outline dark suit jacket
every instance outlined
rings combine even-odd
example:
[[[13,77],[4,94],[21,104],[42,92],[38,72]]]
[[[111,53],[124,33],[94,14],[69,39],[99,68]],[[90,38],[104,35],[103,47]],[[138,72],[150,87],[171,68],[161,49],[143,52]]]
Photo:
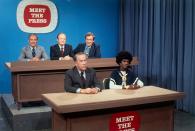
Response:
[[[59,59],[61,56],[60,48],[58,44],[56,44],[50,47],[50,59],[53,60],[59,60]],[[73,54],[72,46],[68,44],[65,44],[63,57],[68,55],[72,57],[73,57],[74,53]]]
[[[82,87],[82,81],[80,77],[80,75],[76,67],[74,67],[74,68],[67,71],[66,71],[65,75],[65,79],[64,83],[65,91],[70,92],[76,93],[76,90],[79,88],[85,88],[85,87]],[[86,80],[85,84],[86,84],[86,88],[89,88],[97,87],[101,89],[102,86],[101,85],[97,79],[96,76],[95,70],[91,68],[87,68],[85,72],[86,74]]]
[[[91,48],[89,52],[89,56],[87,57],[92,58],[101,58],[100,46],[95,44],[94,42],[92,46],[91,47]],[[87,43],[82,43],[78,45],[74,50],[74,54],[78,53],[79,52],[84,52],[86,44]]]

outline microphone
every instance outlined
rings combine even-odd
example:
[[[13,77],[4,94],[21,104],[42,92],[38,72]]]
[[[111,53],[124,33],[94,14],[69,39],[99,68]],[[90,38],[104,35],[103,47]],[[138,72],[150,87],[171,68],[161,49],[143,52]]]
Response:
[[[135,85],[139,79],[138,76],[133,83],[132,85]]]

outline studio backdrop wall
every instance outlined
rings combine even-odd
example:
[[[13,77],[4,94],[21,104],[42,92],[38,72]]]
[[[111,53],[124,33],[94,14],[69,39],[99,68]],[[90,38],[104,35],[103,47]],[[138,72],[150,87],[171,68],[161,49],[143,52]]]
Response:
[[[93,32],[96,37],[95,41],[101,46],[102,57],[114,57],[118,50],[119,36],[119,22],[120,4],[119,0],[66,0],[51,0],[56,5],[58,12],[58,23],[56,28],[53,32],[41,34],[38,34],[39,38],[38,44],[44,46],[48,55],[49,55],[49,47],[56,43],[56,35],[60,32],[66,33],[67,37],[67,43],[72,44],[74,49],[77,45],[77,44],[84,41],[84,35],[88,32]],[[16,11],[20,0],[0,0],[0,19],[1,17],[0,26],[0,39],[1,37],[0,46],[0,93],[11,93],[11,80],[10,73],[5,66],[5,62],[10,62],[17,61],[21,50],[27,43],[28,38],[28,33],[21,31],[18,27],[16,19]]]

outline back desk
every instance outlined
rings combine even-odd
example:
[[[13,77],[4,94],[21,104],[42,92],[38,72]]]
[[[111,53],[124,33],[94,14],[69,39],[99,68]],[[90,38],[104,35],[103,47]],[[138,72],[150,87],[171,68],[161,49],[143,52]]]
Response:
[[[54,60],[52,61],[48,60],[50,61],[29,62],[16,62],[6,63],[7,68],[8,68],[11,73],[12,81],[12,92],[15,102],[20,106],[22,102],[40,101],[41,100],[41,94],[47,93],[51,93],[64,92],[64,74],[66,70],[70,69],[74,66],[74,62],[72,60],[68,61],[62,61]],[[96,59],[88,59],[88,66],[93,68],[95,69],[97,73],[97,77],[100,81],[104,78],[109,76],[112,70],[113,70],[118,66],[115,61],[115,58],[98,58]],[[132,62],[131,65],[137,65],[138,61],[136,57],[134,57]]]

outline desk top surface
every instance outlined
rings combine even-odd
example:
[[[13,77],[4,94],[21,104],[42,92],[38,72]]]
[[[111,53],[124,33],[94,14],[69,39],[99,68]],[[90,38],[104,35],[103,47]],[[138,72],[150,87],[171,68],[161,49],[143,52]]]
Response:
[[[150,103],[160,102],[167,101],[173,101],[183,97],[184,93],[165,89],[157,87],[151,86],[146,86],[144,87],[139,89],[133,90],[120,90],[122,89],[115,90],[109,89],[111,90],[104,90],[101,92],[97,94],[86,94],[66,93],[67,92],[61,93],[57,93],[43,94],[43,100],[57,112],[60,113],[65,113],[83,111],[101,109],[117,107],[135,105]]]
[[[11,62],[6,62],[5,65],[10,71],[11,72],[18,72],[35,71],[53,70],[62,70],[71,69],[75,64],[73,60],[48,60],[44,61],[35,61],[37,62],[31,61],[25,62],[21,61]],[[95,58],[93,59],[88,59],[88,67],[97,68],[113,68],[118,67],[118,65],[115,60],[115,58]],[[137,58],[138,57],[133,57],[133,59],[131,63],[131,65],[137,65],[139,62]]]

